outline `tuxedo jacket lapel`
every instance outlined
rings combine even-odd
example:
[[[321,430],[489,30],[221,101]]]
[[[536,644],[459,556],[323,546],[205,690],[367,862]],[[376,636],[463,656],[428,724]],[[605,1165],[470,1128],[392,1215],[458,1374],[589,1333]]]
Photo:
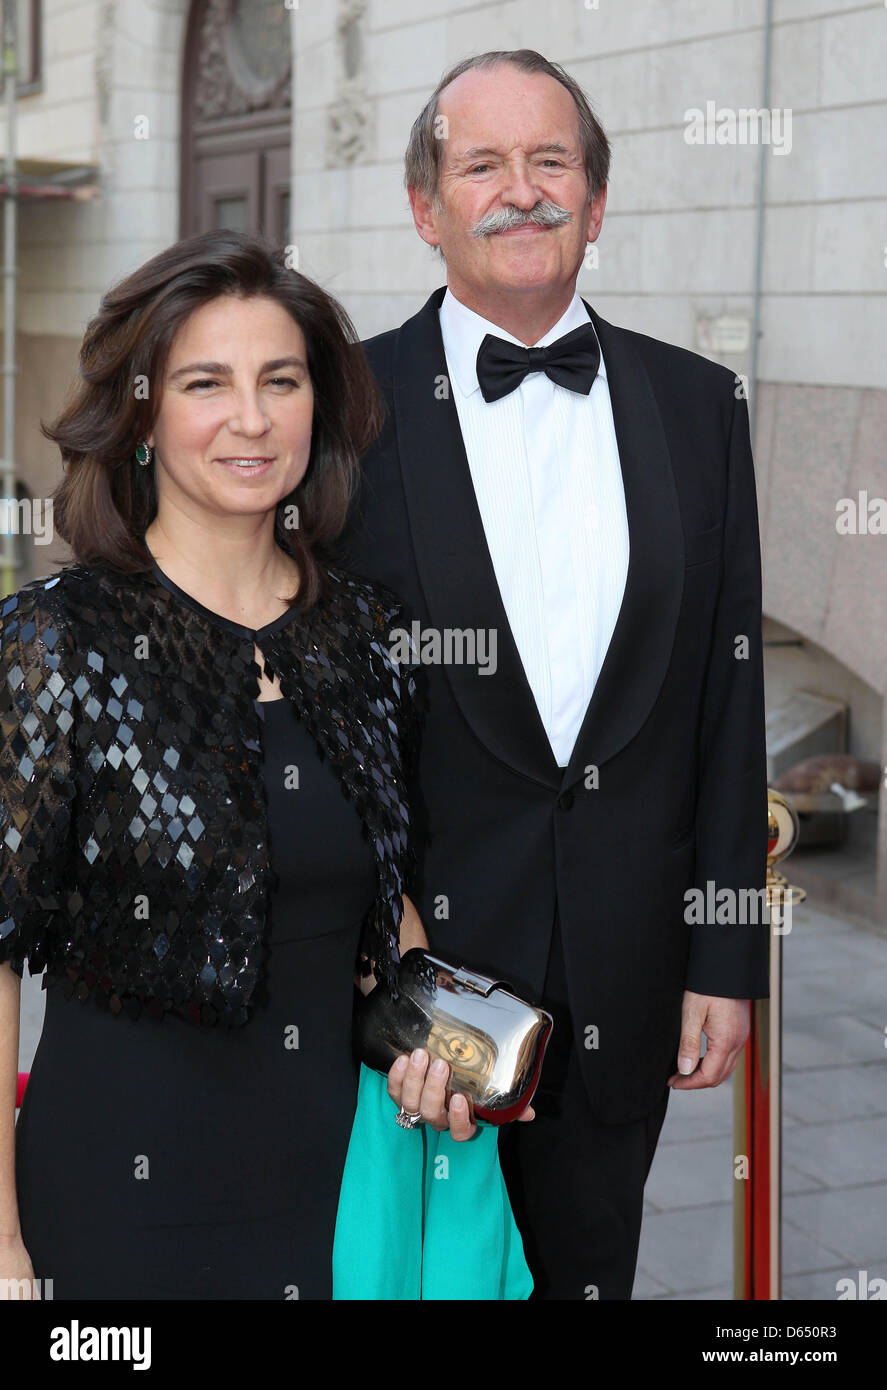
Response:
[[[645,367],[629,333],[604,322],[583,299],[597,331],[606,368],[623,481],[629,533],[629,564],[622,604],[614,631],[562,781],[565,789],[584,777],[586,765],[599,766],[620,751],[641,727],[653,707],[667,671],[681,605],[684,577],[684,539],[673,466],[659,408]]]
[[[567,769],[558,769],[510,628],[486,540],[447,372],[438,312],[446,288],[442,286],[396,333],[393,370],[394,417],[403,485],[418,571],[433,628],[475,628],[496,632],[496,674],[480,675],[475,667],[450,664],[444,668],[459,707],[478,739],[498,760],[556,791],[580,780],[588,763],[600,764],[626,744],[649,713],[665,676],[680,605],[683,574],[683,540],[675,485],[664,431],[649,379],[628,334],[605,323],[589,309],[600,339],[606,364],[625,491],[630,551],[626,590],[613,636]]]
[[[456,700],[473,731],[494,756],[536,781],[557,789],[562,778],[547,737],[510,628],[486,540],[449,379],[437,312],[446,287],[435,291],[420,311],[397,331],[394,356],[394,400],[399,459],[416,561],[433,628],[486,629],[496,633],[496,673],[480,676],[476,668],[452,664],[444,668]]]

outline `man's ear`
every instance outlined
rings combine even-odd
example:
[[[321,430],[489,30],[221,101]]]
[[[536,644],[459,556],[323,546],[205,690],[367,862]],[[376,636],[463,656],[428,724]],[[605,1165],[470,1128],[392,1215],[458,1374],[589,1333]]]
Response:
[[[587,235],[588,242],[594,242],[598,237],[600,233],[607,200],[607,184],[604,184],[601,190],[589,203]]]
[[[415,226],[419,235],[428,244],[439,249],[439,240],[433,206],[430,199],[413,186],[409,186],[407,190]]]

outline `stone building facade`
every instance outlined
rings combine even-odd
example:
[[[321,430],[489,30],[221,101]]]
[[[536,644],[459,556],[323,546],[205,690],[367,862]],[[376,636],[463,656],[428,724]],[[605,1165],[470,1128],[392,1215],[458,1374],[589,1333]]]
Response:
[[[596,260],[580,273],[579,290],[605,318],[720,359],[749,384],[764,560],[768,709],[810,689],[845,702],[849,716],[847,750],[887,768],[887,536],[861,526],[842,534],[835,520],[843,499],[887,500],[887,411],[885,177],[887,11],[882,3],[847,4],[837,0],[619,0],[425,0],[86,0],[21,0],[22,48],[38,33],[16,103],[20,180],[56,193],[20,198],[16,295],[16,466],[30,496],[48,496],[59,477],[59,457],[39,433],[39,421],[59,407],[75,369],[79,338],[105,287],[177,237],[215,224],[262,227],[297,247],[300,267],[343,301],[364,336],[390,327],[414,312],[443,277],[442,263],[414,232],[401,174],[408,129],[442,72],[462,57],[489,49],[535,48],[568,67],[586,90],[614,145],[608,207]],[[887,792],[883,775],[870,850],[828,887],[835,900],[874,923],[887,924]],[[64,546],[24,547],[19,579],[50,571]]]

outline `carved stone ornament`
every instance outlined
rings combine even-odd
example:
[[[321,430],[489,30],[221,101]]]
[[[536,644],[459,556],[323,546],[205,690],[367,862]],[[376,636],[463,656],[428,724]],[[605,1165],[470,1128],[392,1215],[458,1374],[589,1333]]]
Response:
[[[366,156],[370,150],[371,127],[371,103],[367,98],[363,77],[341,78],[335,100],[329,111],[327,159],[331,166],[352,163]]]
[[[362,41],[361,24],[367,9],[366,0],[340,0],[336,26],[340,73],[335,98],[330,107],[328,120],[327,161],[330,166],[353,163],[366,156],[370,152],[372,131],[372,105],[367,96],[362,70]]]
[[[277,0],[208,0],[200,29],[195,90],[195,114],[202,119],[245,114],[256,110],[289,106],[291,101],[290,12]]]

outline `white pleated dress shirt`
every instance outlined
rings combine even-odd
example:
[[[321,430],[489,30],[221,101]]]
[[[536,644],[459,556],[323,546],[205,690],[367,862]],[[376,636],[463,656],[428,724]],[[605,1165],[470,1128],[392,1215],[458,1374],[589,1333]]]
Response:
[[[447,289],[438,312],[449,376],[478,506],[503,604],[526,676],[558,766],[566,767],[608,648],[624,594],[629,552],[629,537],[622,476],[604,360],[588,396],[559,386],[541,372],[529,373],[518,388],[496,402],[485,402],[477,380],[475,357],[487,332],[524,347],[519,340],[465,306]],[[591,319],[576,293],[563,316],[535,346],[546,346]]]

